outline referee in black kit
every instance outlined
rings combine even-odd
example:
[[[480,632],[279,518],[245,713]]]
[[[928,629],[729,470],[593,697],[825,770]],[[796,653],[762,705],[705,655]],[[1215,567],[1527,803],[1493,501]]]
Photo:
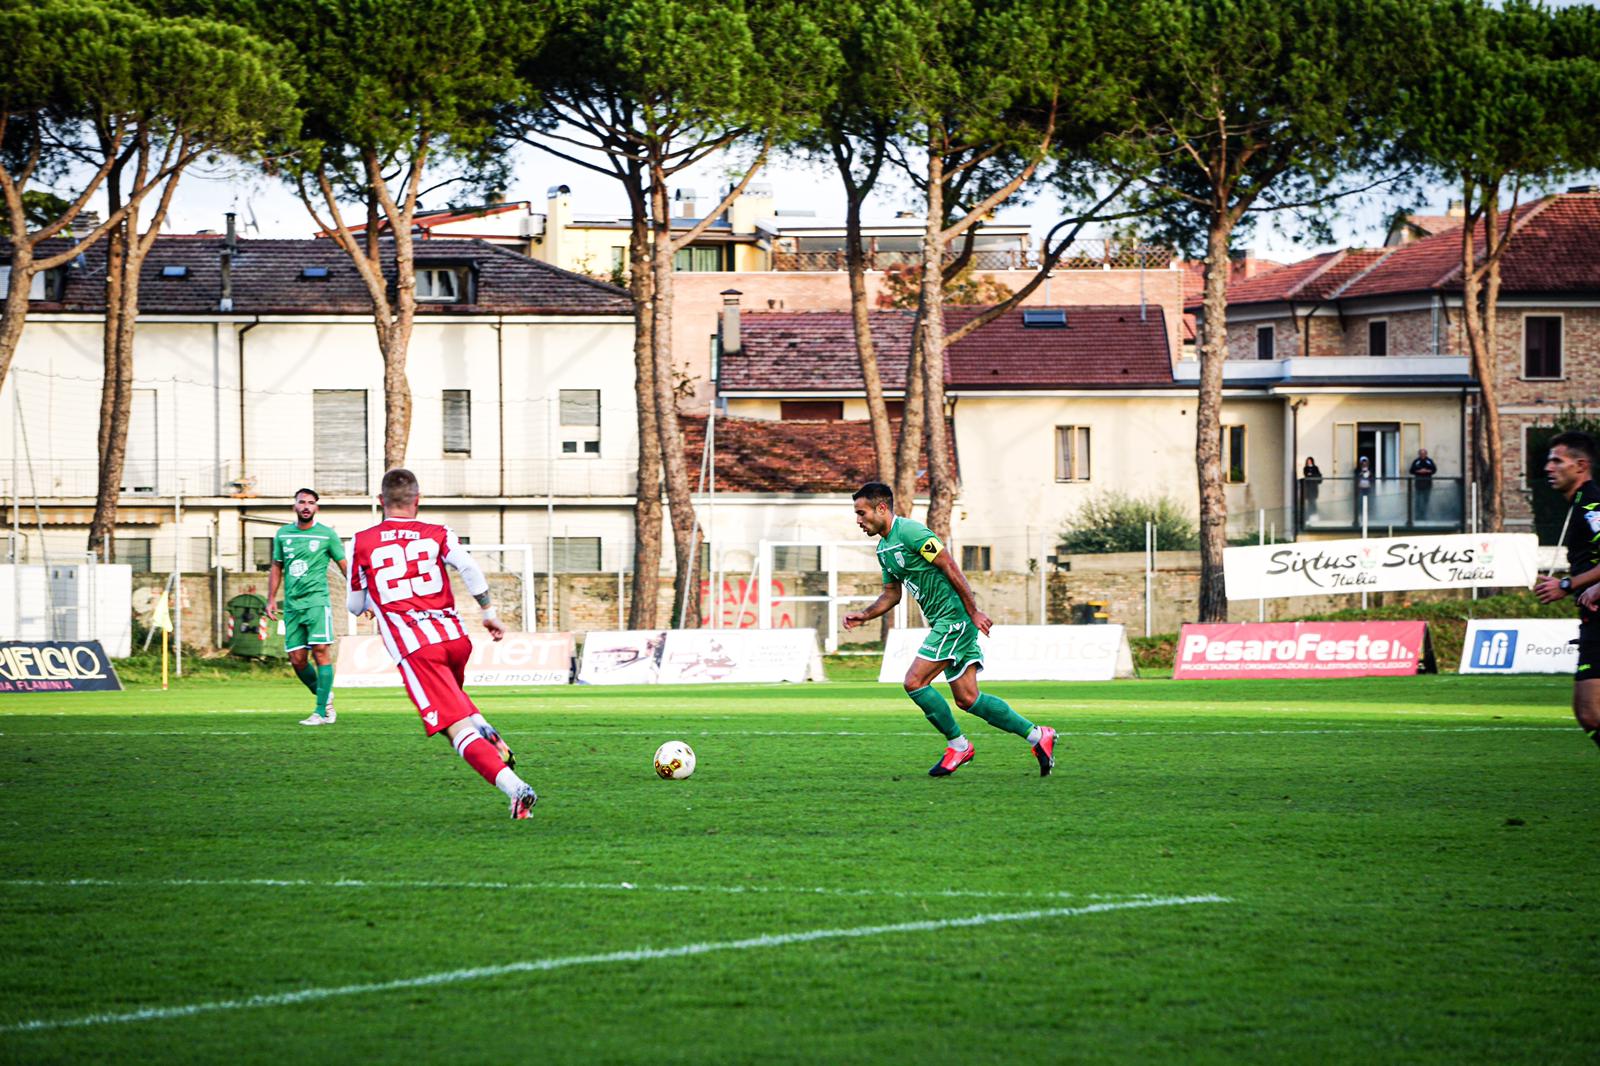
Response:
[[[1577,597],[1580,611],[1579,660],[1575,675],[1573,709],[1577,721],[1594,742],[1600,747],[1600,489],[1591,476],[1600,450],[1594,438],[1585,432],[1567,431],[1552,437],[1545,469],[1551,487],[1571,501],[1563,529],[1569,576],[1558,579],[1550,575],[1538,580],[1534,590],[1541,603],[1551,603],[1568,595]]]

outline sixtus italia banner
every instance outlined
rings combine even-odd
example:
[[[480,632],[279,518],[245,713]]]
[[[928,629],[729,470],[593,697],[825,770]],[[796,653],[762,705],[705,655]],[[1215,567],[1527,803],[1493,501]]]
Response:
[[[99,641],[57,642],[9,642],[0,642],[0,693],[80,691],[120,691],[122,686],[108,657]]]
[[[1182,627],[1173,673],[1174,679],[1408,676],[1437,669],[1424,621],[1397,622],[1325,622],[1186,624]]]
[[[1286,544],[1229,548],[1224,551],[1226,594],[1231,599],[1245,599],[1480,586],[1531,587],[1537,576],[1537,539],[1534,533],[1520,534],[1468,534],[1370,539],[1307,541]]]

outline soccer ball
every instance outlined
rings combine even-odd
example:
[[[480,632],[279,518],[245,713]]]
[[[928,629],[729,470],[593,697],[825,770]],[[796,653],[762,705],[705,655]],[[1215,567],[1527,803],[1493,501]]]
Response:
[[[674,740],[665,743],[658,748],[654,756],[654,771],[663,779],[681,780],[690,777],[695,770],[696,758],[694,751],[685,742]]]

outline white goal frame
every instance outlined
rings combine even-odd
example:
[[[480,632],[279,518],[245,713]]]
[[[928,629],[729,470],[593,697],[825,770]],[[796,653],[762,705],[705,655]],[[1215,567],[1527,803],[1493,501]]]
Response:
[[[831,655],[839,650],[839,607],[843,605],[874,602],[879,594],[859,594],[841,595],[838,586],[838,557],[840,548],[860,550],[870,547],[870,542],[815,540],[773,540],[761,539],[758,546],[757,579],[758,628],[771,630],[774,604],[795,602],[826,603],[825,618],[824,651]],[[822,569],[827,575],[827,593],[823,595],[772,595],[772,582],[774,551],[777,547],[816,547],[822,550]],[[902,629],[907,623],[907,604],[903,598],[894,610],[894,625]]]

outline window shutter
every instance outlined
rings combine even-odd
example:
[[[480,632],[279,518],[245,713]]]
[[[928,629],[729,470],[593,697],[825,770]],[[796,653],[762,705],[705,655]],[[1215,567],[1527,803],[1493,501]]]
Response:
[[[560,390],[560,424],[564,426],[579,426],[598,427],[600,423],[600,390]]]
[[[368,461],[367,446],[367,394],[365,390],[315,390],[313,409],[314,489],[323,494],[363,494],[367,492]]]
[[[443,391],[443,451],[447,453],[470,454],[471,450],[470,390],[448,390]]]
[[[130,494],[155,494],[158,490],[158,430],[157,391],[153,389],[134,389],[131,396],[129,424],[122,475],[121,491]]]

